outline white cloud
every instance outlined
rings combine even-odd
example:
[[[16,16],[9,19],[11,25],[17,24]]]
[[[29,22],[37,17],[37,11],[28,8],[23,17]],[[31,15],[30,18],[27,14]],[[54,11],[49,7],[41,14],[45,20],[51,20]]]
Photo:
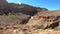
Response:
[[[21,4],[20,0],[19,2],[18,0],[18,4]]]

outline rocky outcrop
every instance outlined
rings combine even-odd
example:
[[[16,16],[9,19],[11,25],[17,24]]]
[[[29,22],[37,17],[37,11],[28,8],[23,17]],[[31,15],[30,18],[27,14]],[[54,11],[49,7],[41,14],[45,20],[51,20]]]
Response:
[[[0,0],[0,15],[4,15],[2,14],[8,15],[10,13],[15,14],[15,15],[19,13],[22,13],[27,15],[31,15],[32,16],[38,12],[48,10],[46,8],[42,8],[38,7],[40,8],[32,6],[25,4],[22,3],[22,4],[8,3],[6,0]]]
[[[28,15],[31,15],[32,16],[37,13],[37,11],[35,7],[25,4],[22,4],[20,5],[16,8],[20,10],[17,10],[21,13]],[[16,11],[16,13],[17,13],[17,12]]]
[[[0,16],[0,34],[60,34],[60,11],[57,11],[55,10],[55,11],[48,11],[48,9],[45,8],[40,8],[40,7],[34,7],[35,6],[27,5],[27,4],[15,4],[15,3],[9,3],[6,0],[0,0],[0,15],[2,15],[2,16]],[[5,14],[4,16],[3,14]],[[8,15],[6,16],[6,15]]]
[[[0,0],[0,11],[4,10],[4,9],[8,8],[8,2],[5,0]]]
[[[28,25],[31,27],[39,28],[40,30],[40,28],[45,29],[52,28],[53,29],[58,26],[60,25],[59,22],[60,24],[60,16],[59,18],[60,14],[60,11],[56,11],[50,12],[52,11],[48,12],[41,12],[32,17],[31,18],[27,24]]]

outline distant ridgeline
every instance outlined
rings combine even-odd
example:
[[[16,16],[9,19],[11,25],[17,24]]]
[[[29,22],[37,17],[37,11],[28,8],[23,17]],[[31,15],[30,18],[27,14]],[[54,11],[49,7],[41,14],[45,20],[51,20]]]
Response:
[[[17,15],[20,13],[33,16],[35,14],[38,12],[43,11],[47,11],[49,9],[44,8],[36,7],[25,4],[22,3],[22,4],[8,3],[6,0],[0,0],[0,15],[4,15],[2,14],[8,15],[9,13]]]

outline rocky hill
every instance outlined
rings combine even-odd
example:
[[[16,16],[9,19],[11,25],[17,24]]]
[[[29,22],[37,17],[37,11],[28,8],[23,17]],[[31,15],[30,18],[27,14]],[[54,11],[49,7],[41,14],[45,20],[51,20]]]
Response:
[[[31,17],[31,18],[27,24],[27,25],[35,27],[34,26],[38,27],[36,26],[41,27],[44,29],[48,29],[49,28],[53,29],[58,26],[60,25],[60,11],[47,11],[45,12],[41,12],[37,14],[36,15]]]
[[[60,34],[60,10],[49,11],[48,9],[44,8],[37,7],[25,4],[22,3],[22,4],[9,3],[5,0],[0,0],[0,34]]]
[[[39,9],[44,10],[48,10],[45,8],[35,7],[25,4],[22,3],[22,4],[8,3],[6,0],[0,0],[0,14],[3,15],[3,14],[8,15],[10,13],[15,14],[22,13],[27,15],[31,15],[32,16],[38,12],[38,10],[41,10]]]
[[[4,16],[0,16],[0,30],[1,34],[60,34],[60,11],[47,11],[43,12],[39,12],[33,16],[30,16],[30,18],[28,14],[28,16],[24,14],[21,15],[21,13],[19,17],[18,15],[16,16],[12,15],[6,16],[7,15]],[[23,16],[22,17],[22,15],[23,15]],[[26,16],[26,17],[25,18],[25,16]],[[26,21],[27,21],[27,22],[26,23]]]

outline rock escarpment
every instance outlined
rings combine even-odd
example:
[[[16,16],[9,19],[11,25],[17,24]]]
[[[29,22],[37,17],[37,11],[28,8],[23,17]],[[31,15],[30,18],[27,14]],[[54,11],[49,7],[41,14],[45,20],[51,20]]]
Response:
[[[32,17],[31,18],[27,24],[27,25],[32,26],[37,28],[41,28],[46,29],[50,28],[54,29],[55,27],[60,26],[60,11],[54,11],[50,12],[46,11],[47,12],[41,12]]]
[[[48,11],[48,9],[44,8],[36,7],[25,4],[21,4],[9,3],[5,1],[7,0],[0,0],[0,16],[1,14],[0,19],[0,34],[60,34],[60,11]],[[10,15],[10,13],[11,13],[11,14]],[[5,14],[5,15],[4,16],[4,14]],[[57,31],[56,32],[56,30],[57,30]]]
[[[22,3],[22,4],[8,3],[6,0],[0,0],[0,15],[4,15],[2,14],[8,15],[9,13],[16,14],[14,15],[21,13],[28,15],[31,15],[32,16],[38,12],[42,11],[40,10],[44,10],[44,11],[48,9],[44,8],[36,7],[25,4]]]

